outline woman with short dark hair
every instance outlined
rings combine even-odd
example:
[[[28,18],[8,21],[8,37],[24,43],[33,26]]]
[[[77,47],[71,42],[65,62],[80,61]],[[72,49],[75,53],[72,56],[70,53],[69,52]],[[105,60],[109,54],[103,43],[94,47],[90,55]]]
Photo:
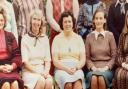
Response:
[[[52,89],[52,78],[49,72],[51,65],[51,58],[50,53],[49,40],[47,36],[43,33],[44,28],[42,27],[45,27],[45,20],[43,15],[42,14],[41,10],[37,9],[36,9],[32,11],[30,15],[30,29],[29,33],[23,36],[21,43],[21,49],[23,64],[24,64],[23,67],[22,77],[24,81],[24,85],[28,88],[26,89]]]
[[[53,41],[52,48],[52,52],[53,62],[55,66],[55,79],[60,88],[61,89],[85,89],[84,78],[84,74],[82,70],[81,70],[82,68],[85,64],[85,48],[84,43],[82,39],[79,35],[74,32],[73,32],[75,25],[75,20],[71,12],[63,12],[61,15],[59,22],[61,29],[63,29],[61,33],[55,37],[55,39]]]

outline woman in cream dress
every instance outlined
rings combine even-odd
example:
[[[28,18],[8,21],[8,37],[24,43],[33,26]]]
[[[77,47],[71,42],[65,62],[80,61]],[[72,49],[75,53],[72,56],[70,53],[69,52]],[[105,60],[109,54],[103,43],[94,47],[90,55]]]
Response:
[[[55,79],[57,83],[60,88],[61,89],[85,89],[84,79],[84,75],[82,70],[81,70],[85,63],[85,48],[84,43],[81,37],[75,33],[74,34],[73,30],[75,26],[75,21],[73,17],[72,13],[68,12],[63,12],[65,13],[62,13],[59,23],[62,30],[63,28],[63,31],[58,35],[57,35],[53,41],[52,48],[53,63],[54,63],[56,69],[55,70]]]
[[[42,34],[42,30],[43,30],[41,26],[43,25],[44,27],[44,21],[40,10],[35,10],[31,13],[30,20],[30,32],[24,36],[23,37],[21,43],[21,48],[23,63],[24,63],[22,76],[24,81],[24,83],[27,88],[28,89],[51,89],[52,87],[52,78],[49,73],[51,63],[50,65],[51,58],[50,55],[49,41],[48,38],[45,34]]]

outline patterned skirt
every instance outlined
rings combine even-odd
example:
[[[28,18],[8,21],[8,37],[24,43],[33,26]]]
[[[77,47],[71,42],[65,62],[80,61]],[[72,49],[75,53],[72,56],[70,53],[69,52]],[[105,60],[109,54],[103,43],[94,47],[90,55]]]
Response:
[[[68,74],[67,72],[62,70],[57,70],[56,68],[55,73],[55,79],[57,83],[60,88],[60,89],[64,89],[65,84],[68,82],[74,82],[80,79],[82,82],[83,89],[87,89],[85,88],[84,75],[84,74],[82,70],[78,70],[72,75]],[[69,67],[75,67],[77,65],[78,61],[76,60],[77,61],[73,60],[62,60],[61,62],[65,65]]]
[[[116,70],[113,82],[113,89],[128,89],[128,71],[120,67],[121,68],[119,68]]]

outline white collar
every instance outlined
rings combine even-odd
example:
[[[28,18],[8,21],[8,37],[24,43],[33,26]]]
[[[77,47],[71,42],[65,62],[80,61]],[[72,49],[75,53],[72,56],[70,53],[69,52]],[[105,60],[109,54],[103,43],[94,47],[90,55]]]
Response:
[[[116,5],[115,3],[115,7],[119,4],[121,4],[119,0],[117,0]],[[126,0],[124,4],[128,3],[128,0]]]
[[[103,31],[99,32],[95,30],[96,31],[91,32],[95,34],[95,39],[97,40],[99,34],[102,34],[105,39],[105,33],[108,31]]]

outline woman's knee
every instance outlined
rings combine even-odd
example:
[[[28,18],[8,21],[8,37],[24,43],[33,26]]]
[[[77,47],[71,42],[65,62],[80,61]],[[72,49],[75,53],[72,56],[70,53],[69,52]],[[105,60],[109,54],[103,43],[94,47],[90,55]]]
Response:
[[[72,83],[67,83],[66,82],[65,87],[64,89],[72,89],[73,85],[72,87]]]
[[[93,77],[92,75],[91,83],[93,86],[97,85],[98,79],[98,77],[94,75]]]
[[[47,78],[45,81],[46,84],[48,85],[52,85],[53,83],[53,82],[52,78]]]
[[[18,81],[14,81],[14,83],[13,81],[11,85],[18,86]]]
[[[45,84],[45,78],[41,77],[38,81],[38,83]]]
[[[15,81],[11,83],[11,89],[18,89],[19,87],[18,81],[15,80]]]
[[[82,89],[82,80],[77,80],[77,81],[73,83],[73,85],[74,89]]]
[[[1,88],[2,89],[10,89],[10,83],[9,82],[5,82],[5,84],[4,82]]]
[[[98,81],[100,85],[106,85],[105,82],[105,81],[103,76],[99,76],[98,79]]]

